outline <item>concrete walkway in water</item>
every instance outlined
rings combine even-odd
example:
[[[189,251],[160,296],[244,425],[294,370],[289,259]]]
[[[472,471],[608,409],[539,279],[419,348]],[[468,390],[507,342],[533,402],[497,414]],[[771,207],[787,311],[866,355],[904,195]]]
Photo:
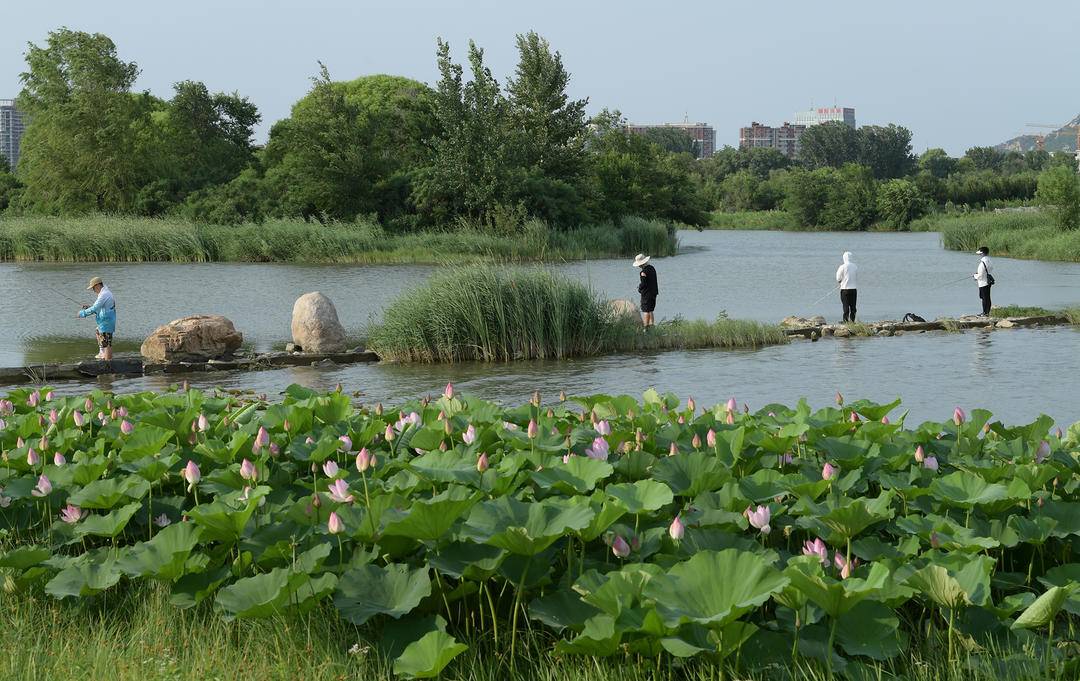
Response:
[[[829,324],[806,318],[789,318],[784,321],[785,332],[788,336],[805,338],[814,341],[824,337],[852,337],[895,336],[907,333],[921,333],[929,331],[957,331],[977,329],[991,330],[1071,325],[1071,321],[1064,315],[1050,315],[999,318],[976,316],[937,319],[932,321],[908,322],[887,320],[867,323],[860,322],[849,324]]]

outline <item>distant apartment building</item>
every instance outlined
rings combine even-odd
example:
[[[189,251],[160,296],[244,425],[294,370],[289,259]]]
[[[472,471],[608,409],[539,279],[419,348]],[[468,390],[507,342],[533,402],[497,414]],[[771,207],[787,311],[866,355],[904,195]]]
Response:
[[[753,121],[749,127],[740,128],[739,135],[739,149],[766,148],[776,149],[792,160],[797,158],[800,150],[800,138],[806,126],[786,122],[781,126],[769,126]]]
[[[711,157],[715,151],[715,129],[706,123],[696,123],[684,122],[678,123],[649,125],[635,124],[629,124],[626,128],[633,134],[644,134],[648,129],[657,128],[672,128],[684,131],[696,142],[696,154],[698,159]]]
[[[806,127],[829,122],[841,122],[852,128],[856,128],[855,111],[852,107],[820,107],[795,113],[794,124]]]
[[[13,171],[18,163],[20,145],[22,136],[25,131],[25,119],[21,112],[16,108],[14,100],[6,99],[0,99],[0,153]]]

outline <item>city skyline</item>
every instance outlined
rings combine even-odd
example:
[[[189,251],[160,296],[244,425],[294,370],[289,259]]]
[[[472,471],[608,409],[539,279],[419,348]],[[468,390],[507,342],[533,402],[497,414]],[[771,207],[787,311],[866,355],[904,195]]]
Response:
[[[71,0],[60,0],[47,7],[27,6],[9,18],[0,54],[0,98],[17,96],[27,41],[42,45],[48,32],[62,26],[110,35],[123,59],[137,62],[142,70],[137,87],[168,98],[172,83],[186,79],[203,80],[212,90],[237,91],[253,100],[264,117],[256,138],[264,142],[271,123],[288,115],[290,106],[306,92],[321,60],[338,81],[374,73],[392,73],[434,84],[437,77],[434,55],[437,35],[449,40],[456,61],[464,61],[467,40],[476,39],[499,82],[505,82],[515,66],[514,34],[536,30],[561,52],[572,75],[570,95],[590,98],[590,115],[605,107],[620,110],[631,122],[661,124],[689,120],[709,123],[717,132],[716,147],[738,145],[737,130],[754,120],[779,124],[797,110],[836,103],[860,110],[860,124],[898,124],[913,130],[915,151],[938,146],[957,156],[972,146],[991,146],[1028,131],[1026,123],[1068,121],[1080,110],[1080,101],[1059,84],[1060,72],[1080,56],[1071,32],[1080,9],[1041,1],[1029,3],[1021,14],[1003,3],[958,6],[916,1],[899,16],[844,0],[828,7],[794,6],[785,10],[785,19],[764,32],[740,29],[741,15],[734,7],[689,2],[697,24],[717,27],[703,39],[688,37],[684,10],[644,18],[632,5],[603,2],[584,5],[556,1],[542,7],[507,7],[491,2],[404,2],[389,6],[326,0],[298,5],[241,0],[222,7],[200,0],[170,8],[168,14],[129,0],[91,6]],[[779,76],[800,70],[797,79]]]

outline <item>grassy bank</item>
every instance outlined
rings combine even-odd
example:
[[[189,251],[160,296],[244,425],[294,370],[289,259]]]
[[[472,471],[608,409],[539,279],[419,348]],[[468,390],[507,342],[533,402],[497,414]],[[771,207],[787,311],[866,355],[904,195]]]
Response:
[[[232,227],[199,224],[177,219],[156,219],[107,216],[90,216],[77,218],[21,217],[0,220],[0,260],[75,262],[188,262],[437,263],[452,259],[457,262],[569,260],[632,256],[640,252],[662,255],[675,255],[678,246],[673,227],[662,222],[626,217],[620,226],[589,226],[567,231],[554,231],[533,220],[514,233],[498,234],[469,230],[390,234],[373,224],[309,223],[297,220],[278,220]]]
[[[491,361],[578,357],[625,351],[715,347],[755,347],[787,341],[779,328],[758,323],[722,319],[712,323],[679,321],[658,326],[643,334],[633,315],[621,316],[614,313],[610,304],[584,285],[544,269],[464,267],[436,276],[426,284],[403,294],[384,312],[384,321],[369,331],[368,346],[387,360],[424,362]]]
[[[961,214],[939,214],[926,217],[912,223],[912,231],[941,231],[943,247],[952,250],[973,252],[980,246],[988,246],[992,255],[1039,260],[1080,262],[1080,231],[1061,231],[1047,214],[1039,213],[1006,213],[978,212]]]
[[[737,211],[731,212],[715,211],[710,214],[710,221],[706,229],[730,230],[769,230],[800,231],[812,229],[800,226],[790,213],[780,210],[771,211]]]

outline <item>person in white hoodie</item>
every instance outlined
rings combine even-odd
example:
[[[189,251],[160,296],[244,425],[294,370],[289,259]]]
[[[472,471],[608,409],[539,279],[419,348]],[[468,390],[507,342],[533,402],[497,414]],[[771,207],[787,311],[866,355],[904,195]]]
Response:
[[[992,273],[993,267],[989,257],[989,251],[986,246],[982,246],[975,252],[980,258],[976,271],[973,276],[977,283],[982,307],[982,316],[989,316],[991,309],[991,287],[995,283]]]
[[[856,318],[857,295],[856,276],[858,268],[852,261],[852,252],[843,252],[843,263],[836,272],[836,280],[839,284],[841,301],[843,309],[843,322],[855,322]]]

